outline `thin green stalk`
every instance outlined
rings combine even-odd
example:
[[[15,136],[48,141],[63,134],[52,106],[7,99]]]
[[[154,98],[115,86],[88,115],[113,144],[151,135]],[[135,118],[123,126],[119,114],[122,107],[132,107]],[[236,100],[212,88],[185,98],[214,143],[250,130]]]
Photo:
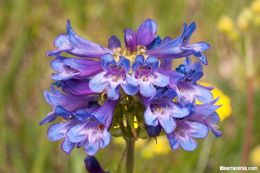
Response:
[[[253,56],[252,43],[252,39],[250,33],[249,33],[245,35],[245,63],[246,77],[247,87],[246,85],[247,105],[247,109],[246,126],[244,132],[244,138],[243,149],[242,153],[241,164],[244,165],[248,163],[250,146],[251,146],[253,122],[254,116],[254,69]]]
[[[134,168],[134,164],[135,150],[135,140],[132,138],[128,139],[125,139],[126,145],[126,173],[133,173]]]
[[[200,151],[199,159],[197,163],[196,173],[200,173],[205,172],[205,170],[207,166],[209,158],[210,153],[212,148],[213,141],[214,139],[212,134],[209,134],[207,138],[204,140],[201,152]]]

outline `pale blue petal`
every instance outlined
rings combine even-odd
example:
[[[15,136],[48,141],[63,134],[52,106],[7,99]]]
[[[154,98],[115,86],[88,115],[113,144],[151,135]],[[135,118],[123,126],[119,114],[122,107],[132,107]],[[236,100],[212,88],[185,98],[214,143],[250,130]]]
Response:
[[[150,106],[148,106],[145,111],[144,114],[145,123],[150,126],[157,126],[158,124],[158,117],[151,111]]]
[[[192,151],[196,149],[197,145],[196,141],[187,135],[184,134],[184,136],[178,136],[178,139],[179,143],[184,150],[188,151]]]
[[[122,84],[121,86],[126,94],[129,95],[134,95],[138,92],[139,88],[140,87],[128,84]]]
[[[71,142],[76,143],[80,142],[86,139],[87,137],[87,130],[89,129],[86,129],[86,124],[82,123],[83,124],[78,124],[72,127],[68,130],[66,134],[68,138]]]
[[[61,148],[65,153],[70,154],[74,147],[75,147],[75,143],[70,142],[67,138],[65,138],[61,145]]]
[[[169,77],[159,73],[155,73],[156,76],[152,81],[153,84],[160,87],[164,87],[168,85],[169,83],[169,79],[170,81]]]
[[[166,134],[170,134],[171,133],[175,130],[176,126],[176,123],[171,116],[162,116],[158,118],[159,121],[162,127],[166,133]]]
[[[172,134],[167,134],[167,137],[169,141],[170,145],[173,150],[177,150],[179,148],[179,144],[177,139],[174,135],[174,133],[170,133]]]
[[[102,72],[96,75],[90,80],[89,84],[89,88],[93,91],[98,93],[103,92],[106,87],[108,84],[105,77],[106,72]]]
[[[84,149],[87,153],[88,155],[92,156],[96,154],[96,153],[99,149],[99,141],[95,141],[91,143],[89,143],[87,142],[84,147]]]
[[[147,97],[151,97],[155,95],[156,93],[156,88],[152,85],[153,84],[149,81],[145,82],[141,82],[140,85],[140,92],[143,96]]]
[[[186,122],[189,126],[190,127],[189,131],[189,135],[194,138],[205,138],[207,136],[208,132],[208,127],[206,125],[196,122],[186,121]]]
[[[67,123],[56,123],[52,125],[48,128],[48,130],[47,135],[48,133],[48,138],[52,141],[56,141],[61,139],[65,137],[65,134],[67,130],[66,125],[67,127]]]
[[[115,100],[119,99],[120,93],[119,95],[119,90],[120,88],[118,84],[116,87],[110,85],[107,91],[107,95],[109,99],[114,100]]]

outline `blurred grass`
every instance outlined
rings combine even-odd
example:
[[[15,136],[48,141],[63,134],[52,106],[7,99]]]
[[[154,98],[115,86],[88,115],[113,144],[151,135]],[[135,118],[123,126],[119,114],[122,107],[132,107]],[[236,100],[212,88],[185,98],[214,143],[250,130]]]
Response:
[[[52,42],[56,35],[65,31],[66,19],[70,19],[76,31],[81,35],[106,46],[108,36],[114,34],[123,39],[123,27],[136,27],[146,18],[154,18],[159,24],[159,33],[163,36],[169,35],[175,38],[181,31],[183,22],[197,21],[198,28],[193,37],[193,41],[208,40],[213,47],[207,53],[210,67],[205,68],[206,72],[205,81],[209,81],[220,88],[231,97],[233,106],[233,115],[220,126],[225,136],[214,141],[206,169],[206,172],[218,172],[220,165],[239,165],[242,145],[242,137],[245,119],[245,100],[246,94],[242,87],[238,87],[230,80],[222,78],[219,71],[220,62],[229,58],[225,51],[232,51],[232,47],[220,36],[216,29],[216,22],[222,14],[236,15],[241,8],[250,2],[246,0],[214,0],[210,1],[204,0],[169,0],[159,1],[139,0],[127,1],[117,0],[105,1],[63,0],[59,1],[39,0],[5,0],[0,2],[0,66],[1,70],[0,79],[0,173],[52,173],[56,172],[71,173],[80,173],[84,172],[83,158],[85,153],[81,150],[74,150],[70,157],[60,151],[59,144],[48,141],[46,134],[47,128],[38,126],[38,122],[50,111],[50,107],[44,101],[42,95],[43,91],[48,88],[51,81],[49,79],[51,72],[49,65],[51,58],[45,56],[45,51],[52,49]],[[152,172],[156,173],[165,172],[192,172],[197,164],[202,144],[201,141],[198,149],[191,153],[182,150],[149,159],[143,159],[139,151],[136,156],[136,166],[135,171],[144,173]],[[123,148],[117,145],[111,145],[98,154],[98,158],[107,170],[116,170]],[[258,122],[260,122],[260,118],[256,116],[254,127],[254,145],[259,144],[260,139]],[[260,103],[260,92],[258,87],[255,96],[255,103]],[[239,78],[242,86],[244,85],[243,76],[234,75],[234,78]],[[259,88],[259,73],[257,73],[256,80]],[[260,108],[256,107],[255,113],[260,113]],[[259,49],[254,48],[259,56]],[[259,66],[259,60],[255,63]]]

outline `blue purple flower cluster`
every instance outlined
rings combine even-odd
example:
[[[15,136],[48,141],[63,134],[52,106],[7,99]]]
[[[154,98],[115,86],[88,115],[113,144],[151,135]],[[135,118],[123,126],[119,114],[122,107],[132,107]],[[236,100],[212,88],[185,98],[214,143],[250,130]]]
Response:
[[[61,147],[64,152],[69,153],[75,148],[83,147],[88,155],[94,155],[98,150],[107,146],[110,142],[112,126],[117,125],[113,119],[118,105],[122,105],[124,100],[133,97],[137,99],[143,105],[143,109],[138,110],[139,117],[143,117],[143,121],[138,121],[139,128],[143,127],[149,137],[155,137],[163,133],[167,135],[171,147],[174,151],[180,147],[188,151],[192,151],[197,147],[196,138],[205,138],[210,130],[217,136],[222,135],[217,126],[220,117],[215,113],[219,106],[215,104],[217,100],[212,98],[211,87],[202,86],[197,82],[203,77],[203,64],[207,66],[207,59],[203,53],[210,47],[208,43],[204,42],[190,43],[190,38],[196,27],[196,23],[185,24],[181,35],[174,39],[167,37],[163,39],[157,35],[157,23],[151,19],[147,19],[138,27],[137,31],[130,29],[124,29],[124,44],[114,35],[109,38],[107,48],[78,36],[73,30],[69,21],[67,23],[67,33],[59,35],[54,42],[55,50],[47,52],[48,56],[54,57],[51,66],[55,72],[51,77],[55,81],[51,86],[51,90],[44,93],[46,101],[54,108],[39,124],[54,122],[48,129],[48,136],[51,141],[63,140]],[[183,63],[174,68],[171,61],[178,58],[184,58]],[[123,121],[124,112],[117,111],[118,117]],[[191,59],[193,55],[196,58],[194,64]],[[135,103],[132,103],[134,109]]]

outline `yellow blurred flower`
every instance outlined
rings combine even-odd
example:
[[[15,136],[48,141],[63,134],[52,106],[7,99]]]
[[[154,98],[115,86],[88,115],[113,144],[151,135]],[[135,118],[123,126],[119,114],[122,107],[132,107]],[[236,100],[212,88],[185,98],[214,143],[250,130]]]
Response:
[[[221,17],[218,22],[217,26],[218,30],[225,33],[229,33],[233,31],[234,29],[234,23],[232,19],[228,16],[225,15]]]
[[[254,22],[255,26],[260,26],[260,14],[259,14],[255,16],[254,17]]]
[[[256,14],[260,14],[260,0],[256,0],[252,2],[251,7],[252,11]]]
[[[212,86],[215,88],[212,91],[213,96],[214,98],[218,98],[219,96],[219,99],[217,103],[215,104],[218,105],[223,105],[215,112],[217,112],[219,116],[221,121],[222,121],[230,116],[232,112],[231,99],[226,95],[219,89],[211,84],[204,82],[200,82],[201,85],[206,86]]]
[[[233,31],[229,33],[228,32],[228,37],[231,41],[235,41],[239,39],[239,33],[238,32],[234,30],[235,31]]]
[[[260,166],[260,145],[259,145],[255,147],[252,151],[250,155],[250,159],[253,165],[256,166]]]
[[[113,141],[116,145],[125,146],[125,142],[123,138],[124,137],[117,137],[113,138]],[[135,141],[135,147],[138,148],[142,147],[144,145],[145,141],[146,140],[140,139],[139,139]]]
[[[252,20],[253,18],[253,14],[250,8],[244,8],[240,13],[238,16],[237,20],[237,24],[240,30],[244,31],[248,31],[250,29]]]
[[[172,150],[171,149],[169,145],[168,140],[166,137],[167,136],[160,136],[158,137],[157,138],[157,142],[154,140],[149,141],[149,143],[148,144],[143,146],[142,151],[142,156],[147,159],[152,158],[157,155],[163,155],[168,153]]]

